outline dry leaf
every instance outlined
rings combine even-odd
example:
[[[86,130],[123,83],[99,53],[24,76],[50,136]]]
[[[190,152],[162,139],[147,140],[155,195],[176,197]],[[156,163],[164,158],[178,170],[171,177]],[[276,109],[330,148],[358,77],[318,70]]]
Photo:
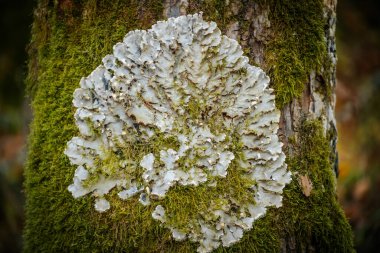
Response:
[[[312,183],[308,176],[306,175],[301,175],[299,178],[299,183],[302,189],[303,194],[307,197],[309,197],[312,189],[313,188]]]

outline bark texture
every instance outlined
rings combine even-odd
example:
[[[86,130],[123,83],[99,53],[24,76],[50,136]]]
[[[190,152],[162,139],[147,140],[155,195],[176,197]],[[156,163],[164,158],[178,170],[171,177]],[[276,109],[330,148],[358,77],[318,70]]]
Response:
[[[215,21],[224,34],[239,41],[252,64],[259,66],[270,75],[276,95],[276,105],[282,111],[279,135],[285,144],[284,150],[288,156],[287,163],[293,174],[293,182],[286,187],[284,194],[284,207],[277,209],[269,210],[266,216],[254,223],[254,228],[245,234],[240,242],[227,249],[220,248],[215,252],[353,252],[351,229],[336,199],[336,144],[337,134],[334,116],[336,51],[335,44],[336,1],[318,0],[291,1],[261,0],[254,1],[185,0],[104,1],[88,0],[75,1],[69,0],[50,1],[40,0],[36,8],[30,47],[28,89],[33,101],[34,118],[29,143],[29,153],[25,176],[25,189],[27,194],[25,240],[24,252],[194,252],[197,246],[188,242],[175,242],[170,237],[170,232],[166,230],[135,202],[121,202],[111,213],[101,214],[94,211],[91,200],[85,199],[75,200],[66,189],[73,177],[74,170],[63,153],[67,142],[76,133],[71,102],[74,89],[78,87],[80,78],[89,74],[112,49],[112,45],[121,40],[128,31],[135,29],[147,29],[158,20],[202,11],[205,19]]]

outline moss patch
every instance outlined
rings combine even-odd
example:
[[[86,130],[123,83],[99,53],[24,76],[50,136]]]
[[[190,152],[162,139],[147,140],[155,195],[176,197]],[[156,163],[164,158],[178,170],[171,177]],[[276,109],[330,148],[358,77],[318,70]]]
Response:
[[[135,198],[125,201],[120,200],[113,190],[112,202],[114,206],[110,211],[100,215],[93,209],[93,200],[89,197],[74,199],[66,187],[71,184],[75,168],[69,164],[67,157],[63,154],[67,141],[78,134],[74,121],[74,109],[71,102],[74,89],[79,86],[80,78],[89,74],[112,49],[112,45],[121,40],[128,31],[135,29],[146,29],[156,21],[162,19],[162,1],[153,1],[121,0],[110,3],[106,1],[68,1],[40,1],[33,29],[28,81],[29,91],[33,98],[34,120],[31,127],[32,133],[29,139],[29,150],[27,166],[25,173],[25,189],[27,194],[25,240],[24,252],[60,252],[65,250],[74,252],[194,252],[197,246],[187,241],[179,243],[172,240],[170,231],[161,227],[159,223],[151,218],[153,206],[144,207]],[[297,155],[287,161],[292,171],[307,174],[312,180],[314,187],[310,197],[304,197],[296,179],[285,189],[284,208],[270,210],[265,217],[255,222],[252,230],[245,234],[241,242],[229,248],[220,248],[215,252],[279,252],[283,239],[294,244],[297,249],[309,249],[313,247],[322,252],[350,252],[352,248],[351,231],[335,198],[334,179],[329,160],[328,141],[324,138],[321,125],[318,121],[304,122],[300,128],[299,143],[295,147]],[[222,28],[227,21],[224,15],[225,1],[214,1],[207,9],[195,6],[193,11],[204,10],[209,19],[215,19]],[[199,197],[215,194],[183,188],[177,191],[187,191],[197,202]],[[165,199],[176,208],[177,190]],[[238,189],[241,182],[231,175],[230,184],[236,185]],[[299,94],[284,91],[284,99]],[[288,75],[302,83],[301,75]],[[281,87],[275,84],[278,94],[282,94]],[[305,54],[311,59],[316,51]],[[273,47],[273,56],[278,56],[274,53],[278,45]],[[301,59],[297,50],[295,59]],[[309,46],[306,42],[297,45]],[[298,46],[287,48],[298,50]],[[293,24],[293,18],[286,25]],[[273,27],[280,26],[274,22]]]
[[[326,43],[324,40],[324,30],[327,22],[323,15],[323,1],[308,0],[302,1],[294,1],[288,0],[279,2],[275,0],[258,1],[268,5],[270,10],[269,15],[271,26],[274,30],[274,37],[269,43],[266,49],[266,64],[269,69],[269,73],[276,92],[276,104],[278,108],[282,108],[285,104],[289,103],[292,99],[300,97],[308,80],[311,71],[322,71],[322,67],[326,64],[327,52]]]
[[[292,237],[298,238],[295,244],[297,252],[304,251],[308,252],[314,249],[318,252],[353,252],[353,245],[351,229],[337,200],[335,176],[332,169],[333,165],[330,159],[330,147],[328,139],[324,135],[321,121],[315,120],[308,121],[303,120],[298,130],[297,143],[293,146],[296,152],[294,156],[288,159],[287,163],[289,167],[295,174],[293,182],[285,193],[284,209],[281,209],[280,217],[283,216],[282,224],[285,234],[285,238],[289,239]],[[307,175],[311,181],[313,186],[310,197],[304,196],[302,192],[301,187],[297,180],[298,175]]]

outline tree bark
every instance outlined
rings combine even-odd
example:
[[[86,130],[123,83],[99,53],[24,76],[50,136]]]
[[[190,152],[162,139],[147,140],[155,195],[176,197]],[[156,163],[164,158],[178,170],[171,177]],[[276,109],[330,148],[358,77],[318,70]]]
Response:
[[[291,1],[260,0],[256,1],[180,0],[109,1],[83,0],[79,1],[65,0],[52,1],[40,0],[35,10],[29,63],[28,90],[31,96],[34,115],[29,142],[29,152],[25,175],[25,189],[27,197],[24,252],[195,252],[196,245],[186,242],[173,241],[166,230],[162,228],[150,217],[139,217],[140,206],[117,207],[109,214],[100,214],[94,211],[90,199],[75,200],[66,189],[72,181],[74,170],[63,153],[67,142],[77,131],[73,119],[72,96],[74,89],[78,87],[80,78],[89,74],[111,50],[113,45],[122,39],[127,32],[134,29],[146,29],[159,20],[202,11],[206,20],[215,21],[224,34],[239,41],[251,64],[261,67],[270,77],[276,96],[276,106],[282,111],[279,134],[287,157],[287,164],[293,175],[292,183],[285,188],[283,206],[278,209],[270,209],[266,215],[255,223],[253,229],[245,234],[240,242],[226,249],[219,249],[215,252],[353,252],[351,229],[337,201],[336,194],[337,157],[336,150],[337,133],[334,115],[335,96],[334,91],[336,83],[335,76],[336,58],[335,43],[336,1],[317,0]]]

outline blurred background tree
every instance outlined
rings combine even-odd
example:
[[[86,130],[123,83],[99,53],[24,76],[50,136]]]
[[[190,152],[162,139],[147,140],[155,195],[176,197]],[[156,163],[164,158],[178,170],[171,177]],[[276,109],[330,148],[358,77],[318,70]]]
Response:
[[[338,100],[336,111],[339,133],[340,168],[341,172],[339,188],[341,201],[353,227],[355,236],[357,252],[379,252],[380,244],[380,134],[380,16],[378,12],[380,5],[380,1],[368,0],[357,1],[351,0],[339,1],[338,8],[338,28],[337,32],[338,44],[338,77],[337,96]]]
[[[338,148],[340,156],[340,170],[339,185],[340,200],[343,205],[355,232],[356,247],[359,252],[378,252],[380,241],[380,193],[380,121],[380,16],[378,12],[380,8],[380,2],[375,0],[341,0],[338,4],[338,23],[337,27],[338,57],[338,71],[337,104],[336,113],[338,122],[339,134]],[[24,95],[24,85],[23,81],[25,76],[26,47],[30,37],[30,30],[34,1],[10,0],[0,0],[0,30],[1,34],[0,47],[0,252],[21,252],[21,232],[23,221],[22,168],[25,155],[25,140],[30,114]]]
[[[20,252],[21,248],[21,233],[23,221],[23,208],[24,198],[22,192],[22,180],[23,166],[25,154],[25,139],[28,119],[31,117],[28,108],[28,103],[25,99],[24,94],[24,83],[26,68],[26,46],[30,37],[30,25],[32,21],[32,9],[34,5],[34,1],[20,1],[0,0],[0,93],[0,252]]]

